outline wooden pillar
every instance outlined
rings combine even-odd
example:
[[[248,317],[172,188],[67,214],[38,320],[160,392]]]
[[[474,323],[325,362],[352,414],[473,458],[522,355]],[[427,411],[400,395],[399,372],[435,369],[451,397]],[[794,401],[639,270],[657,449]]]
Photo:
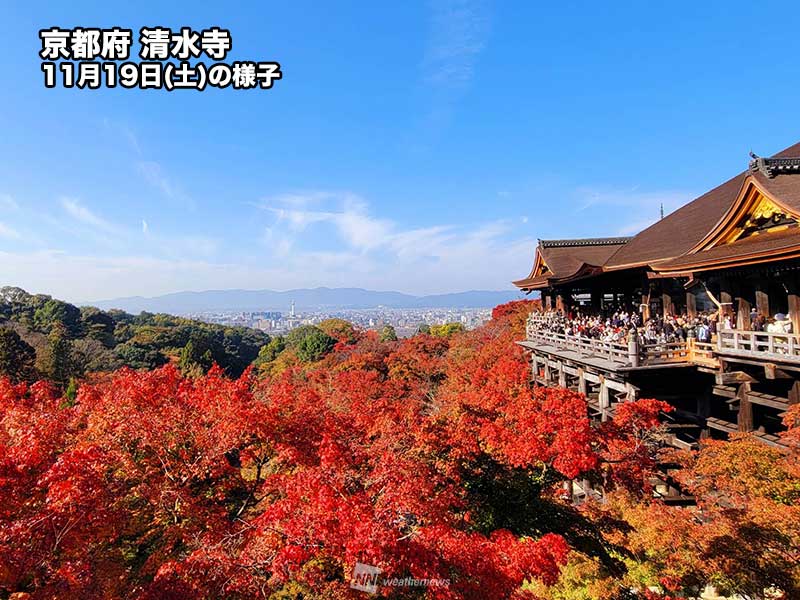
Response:
[[[535,388],[538,384],[538,359],[535,353],[531,353],[531,363],[532,377]]]
[[[789,391],[788,398],[788,403],[791,405],[800,403],[800,381],[795,381]]]
[[[750,390],[750,383],[741,383],[737,393],[737,399],[739,400],[738,425],[739,432],[749,432],[753,430],[753,414],[752,405],[747,396],[747,394]]]
[[[646,294],[642,294],[641,306],[641,310],[643,322],[647,322],[650,318],[650,304],[649,306],[650,298],[650,294],[648,293]]]
[[[636,402],[638,395],[638,389],[629,382],[625,384],[626,390],[626,402]]]
[[[608,418],[607,411],[610,405],[609,392],[608,388],[606,385],[604,376],[600,376],[600,385],[598,402],[601,413],[601,420],[605,422]]]
[[[639,352],[638,337],[635,331],[631,330],[628,335],[628,355],[629,363],[631,367],[639,367]]]
[[[720,302],[723,306],[718,319],[719,323],[723,323],[725,316],[732,316],[733,312],[733,308],[732,303],[733,302],[732,295],[727,291],[721,291],[720,296]]]
[[[755,294],[756,298],[756,309],[758,314],[766,318],[770,316],[769,299],[767,292],[761,290],[757,290]]]
[[[564,368],[563,362],[558,362],[558,383],[559,387],[566,389],[567,388],[566,375]]]
[[[552,294],[548,293],[547,294],[543,293],[543,306],[545,310],[552,310],[553,308],[553,301]]]
[[[737,297],[737,322],[736,329],[745,331],[750,329],[750,317],[751,305],[749,301],[741,297]]]
[[[587,391],[587,385],[585,377],[585,372],[583,368],[578,368],[578,392],[586,397]]]
[[[599,314],[601,310],[601,295],[599,291],[593,289],[590,294],[590,304],[591,310],[593,314]]]
[[[788,296],[788,309],[789,315],[792,325],[792,333],[800,333],[800,297],[796,294],[790,293]]]
[[[565,492],[568,496],[570,501],[574,501],[574,484],[573,480],[566,480],[563,484]]]
[[[691,291],[686,291],[686,311],[688,318],[692,319],[697,316],[696,302],[696,297],[695,293]]]
[[[550,363],[549,359],[545,359],[543,366],[543,376],[545,385],[549,387],[549,385],[552,381],[550,370]]]
[[[565,315],[567,314],[565,297],[560,293],[556,295],[556,300],[555,309]]]
[[[662,313],[664,317],[670,316],[673,312],[673,305],[671,296],[666,290],[662,292]]]

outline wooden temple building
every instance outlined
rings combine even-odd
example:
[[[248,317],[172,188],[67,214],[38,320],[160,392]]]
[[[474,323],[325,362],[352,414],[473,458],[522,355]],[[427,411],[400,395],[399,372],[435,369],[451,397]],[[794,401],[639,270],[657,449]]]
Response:
[[[545,326],[545,314],[533,313],[528,322],[527,339],[520,342],[530,353],[535,384],[570,388],[586,394],[591,411],[600,420],[614,414],[616,403],[642,397],[666,400],[677,409],[667,417],[675,446],[691,447],[704,437],[720,437],[736,431],[750,431],[769,444],[779,446],[782,417],[790,404],[800,401],[800,143],[766,159],[753,155],[747,169],[665,217],[633,237],[539,241],[531,274],[513,283],[523,291],[541,293],[543,309],[569,314],[606,315],[615,310],[640,312],[644,321],[655,315],[713,315],[717,330],[710,340],[701,344],[691,337],[674,343],[644,344],[633,334],[626,341],[610,342],[558,333]],[[785,332],[753,331],[754,315],[771,321],[778,312]]]

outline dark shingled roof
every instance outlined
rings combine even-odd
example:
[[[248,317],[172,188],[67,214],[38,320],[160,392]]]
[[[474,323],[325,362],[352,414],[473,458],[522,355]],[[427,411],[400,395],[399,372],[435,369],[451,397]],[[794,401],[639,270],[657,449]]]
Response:
[[[741,239],[733,243],[713,247],[707,250],[683,256],[663,262],[656,263],[654,267],[658,272],[671,271],[679,271],[683,269],[698,270],[705,268],[718,268],[734,263],[747,263],[764,259],[774,259],[783,258],[788,254],[800,253],[800,229],[793,227],[788,229],[760,234]]]
[[[608,270],[645,265],[676,258],[691,250],[722,218],[736,199],[747,176],[751,175],[769,192],[791,207],[800,210],[800,176],[784,175],[769,178],[760,172],[752,173],[748,169],[672,213],[641,232],[612,256],[605,266]],[[800,142],[771,157],[779,158],[800,156]]]
[[[545,287],[554,280],[564,280],[578,275],[586,271],[587,267],[593,267],[599,270],[608,259],[631,238],[616,238],[602,238],[567,240],[540,240],[537,250],[549,270],[547,274],[534,277],[534,270],[524,279],[513,282],[518,288],[531,289]]]

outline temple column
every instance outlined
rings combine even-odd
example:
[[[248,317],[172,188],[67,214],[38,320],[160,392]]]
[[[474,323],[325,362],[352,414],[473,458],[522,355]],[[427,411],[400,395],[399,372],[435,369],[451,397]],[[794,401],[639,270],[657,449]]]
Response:
[[[578,368],[578,393],[583,394],[585,397],[587,394],[587,385],[585,377],[585,372],[583,368]]]
[[[666,317],[670,316],[673,312],[673,305],[671,295],[666,291],[662,291],[662,316]]]
[[[688,291],[686,293],[686,312],[689,319],[697,317],[696,300],[696,296],[694,292]]]
[[[555,307],[556,311],[560,311],[563,315],[567,315],[567,307],[564,295],[560,291],[556,296],[556,300]]]
[[[750,319],[751,305],[748,300],[740,296],[736,298],[737,304],[737,320],[736,329],[744,331],[750,330]]]
[[[738,423],[738,428],[740,432],[749,432],[753,430],[753,414],[752,405],[748,398],[748,393],[750,390],[750,383],[742,383],[739,387],[737,394],[737,399],[739,400]]]
[[[762,290],[757,290],[755,294],[756,298],[756,309],[758,314],[766,318],[770,316],[769,299],[768,293]]]
[[[610,403],[609,389],[606,385],[604,376],[600,376],[600,382],[598,402],[601,413],[601,421],[605,421],[609,418],[607,413]]]
[[[789,293],[788,298],[788,311],[792,326],[792,333],[800,333],[800,296],[794,293]]]

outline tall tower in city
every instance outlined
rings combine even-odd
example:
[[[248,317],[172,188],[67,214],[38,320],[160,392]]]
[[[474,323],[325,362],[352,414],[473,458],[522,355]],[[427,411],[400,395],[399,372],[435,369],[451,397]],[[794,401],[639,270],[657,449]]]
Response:
[[[292,300],[290,306],[290,317],[293,318],[295,317],[295,304],[294,300]]]

